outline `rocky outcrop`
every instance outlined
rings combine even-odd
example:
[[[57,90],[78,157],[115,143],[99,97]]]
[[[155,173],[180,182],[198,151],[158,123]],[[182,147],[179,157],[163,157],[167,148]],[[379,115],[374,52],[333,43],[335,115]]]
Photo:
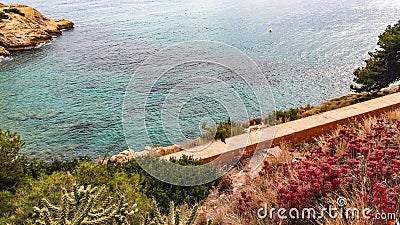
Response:
[[[156,147],[156,151],[161,155],[163,156],[175,153],[183,150],[182,148],[175,144],[175,145],[163,147],[159,146],[161,147]]]
[[[99,158],[97,160],[99,164],[106,164],[109,162],[108,161],[120,163],[124,163],[129,161],[137,157],[141,157],[147,155],[163,156],[178,152],[183,150],[181,147],[175,144],[175,145],[163,147],[159,146],[160,147],[154,147],[146,146],[144,150],[139,152],[136,152],[133,150],[128,149],[116,155],[111,156],[109,159]]]
[[[74,25],[71,21],[63,19],[64,18],[60,18],[58,19],[54,19],[54,20],[57,24],[58,29],[61,30],[65,29],[69,29],[73,28],[73,24]]]
[[[99,157],[97,160],[98,164],[106,164],[110,161],[111,162],[121,163],[125,163],[130,161],[137,157],[141,157],[152,153],[153,151],[153,149],[148,148],[143,151],[139,152],[135,152],[134,150],[130,150],[130,149],[124,151],[116,155],[114,155],[109,158],[105,158]]]
[[[135,152],[132,150],[127,150],[125,151],[124,151],[117,155],[112,156],[110,159],[110,161],[112,161],[120,163],[126,162],[131,160],[135,158]]]
[[[4,47],[0,46],[0,56],[6,57],[10,56],[10,54]]]
[[[13,5],[3,4],[0,3],[0,14],[2,14],[0,21],[0,47],[2,47],[7,51],[13,51],[30,49],[47,42],[51,40],[53,36],[62,34],[61,30],[72,28],[74,24],[71,21],[62,19],[49,19],[33,8],[25,5],[17,4]],[[2,53],[2,49],[0,48],[0,54]]]

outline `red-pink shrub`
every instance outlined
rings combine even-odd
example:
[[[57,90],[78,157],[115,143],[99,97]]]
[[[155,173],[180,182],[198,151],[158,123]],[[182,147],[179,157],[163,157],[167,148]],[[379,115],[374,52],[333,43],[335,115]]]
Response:
[[[265,177],[271,176],[282,177],[276,181],[277,193],[277,203],[288,208],[296,208],[311,207],[320,201],[322,197],[326,197],[352,194],[357,195],[361,193],[360,198],[364,201],[365,205],[377,211],[392,213],[399,207],[400,195],[400,131],[400,121],[385,123],[382,119],[377,122],[371,126],[371,131],[362,135],[345,126],[340,129],[339,135],[328,139],[325,144],[313,148],[303,158],[299,158],[290,163],[280,163],[276,165],[272,165],[266,161],[259,175]]]

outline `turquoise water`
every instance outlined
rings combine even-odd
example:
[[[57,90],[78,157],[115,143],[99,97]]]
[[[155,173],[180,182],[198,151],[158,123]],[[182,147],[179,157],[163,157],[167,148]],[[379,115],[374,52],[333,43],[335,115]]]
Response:
[[[126,148],[121,121],[121,113],[125,90],[133,73],[144,60],[159,50],[181,41],[207,40],[223,42],[238,48],[252,58],[260,67],[269,81],[277,108],[282,109],[308,104],[318,104],[328,99],[349,93],[353,69],[361,64],[368,52],[376,47],[377,37],[386,27],[400,19],[400,2],[396,0],[301,0],[263,1],[259,0],[243,1],[233,0],[210,1],[173,0],[169,1],[119,1],[35,0],[25,1],[20,3],[29,4],[48,16],[54,18],[63,17],[75,21],[76,27],[53,40],[51,44],[26,52],[12,53],[13,60],[0,62],[0,127],[18,132],[26,142],[23,152],[32,157],[51,158],[66,158],[79,155],[102,156],[107,152],[116,153]],[[216,102],[194,100],[191,104],[203,109],[212,107]],[[196,136],[198,127],[192,128],[190,123],[183,122],[184,133],[190,136]],[[143,149],[142,134],[138,134],[137,146],[130,146],[136,149]],[[187,118],[194,112],[183,110]],[[157,130],[150,130],[151,134],[157,137]],[[273,33],[268,32],[269,27],[273,27]],[[205,116],[204,112],[200,110],[199,116]],[[227,115],[213,115],[221,118]],[[216,107],[215,114],[220,110]]]

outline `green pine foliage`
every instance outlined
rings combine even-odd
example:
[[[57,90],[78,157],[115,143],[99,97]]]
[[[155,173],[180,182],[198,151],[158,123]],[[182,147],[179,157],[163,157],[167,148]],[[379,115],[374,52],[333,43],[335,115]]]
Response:
[[[34,217],[36,217],[35,224],[40,225],[82,225],[86,224],[88,225],[92,224],[119,225],[128,225],[129,223],[126,217],[134,215],[138,211],[135,204],[130,212],[128,209],[129,204],[124,202],[125,198],[122,195],[116,203],[112,203],[112,197],[105,198],[104,195],[105,187],[97,188],[99,187],[83,186],[79,187],[75,185],[72,192],[68,192],[64,189],[61,202],[59,206],[53,204],[44,198],[40,201],[40,207],[34,207]]]
[[[350,88],[357,92],[375,92],[390,85],[395,82],[400,80],[400,21],[393,26],[389,25],[383,33],[379,35],[379,39],[378,43],[379,49],[377,49],[373,52],[369,52],[370,59],[365,60],[366,65],[364,67],[358,68],[354,71],[355,78],[354,80],[358,85],[352,85]]]
[[[24,142],[23,142],[18,134],[8,131],[10,130],[2,131],[0,128],[0,191],[5,190],[9,190],[14,189],[23,176],[23,171],[21,163],[24,159],[24,158],[20,153],[21,148],[24,146]]]

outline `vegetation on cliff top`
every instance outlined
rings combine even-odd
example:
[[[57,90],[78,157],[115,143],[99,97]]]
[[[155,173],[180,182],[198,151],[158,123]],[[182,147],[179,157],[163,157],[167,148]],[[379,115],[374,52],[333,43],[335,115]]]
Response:
[[[4,19],[9,19],[9,16],[4,13],[6,12],[0,11],[0,22]]]
[[[5,13],[13,13],[18,14],[22,16],[24,16],[26,15],[17,8],[13,7],[11,9],[11,7],[3,10]]]
[[[352,85],[351,88],[358,92],[374,92],[386,87],[400,79],[400,21],[393,26],[389,25],[383,33],[379,37],[378,45],[380,49],[377,49],[373,52],[369,52],[370,59],[365,60],[366,65],[361,68],[357,68],[354,72],[355,77],[354,81],[360,85],[356,86]]]
[[[233,136],[245,133],[245,131],[241,123],[231,120],[231,118],[228,118],[227,121],[222,121],[217,123],[211,124],[213,125],[209,128],[205,122],[202,125],[202,129],[206,131],[199,137],[202,139],[207,141],[216,140],[220,140],[225,143],[225,139],[230,137]]]

